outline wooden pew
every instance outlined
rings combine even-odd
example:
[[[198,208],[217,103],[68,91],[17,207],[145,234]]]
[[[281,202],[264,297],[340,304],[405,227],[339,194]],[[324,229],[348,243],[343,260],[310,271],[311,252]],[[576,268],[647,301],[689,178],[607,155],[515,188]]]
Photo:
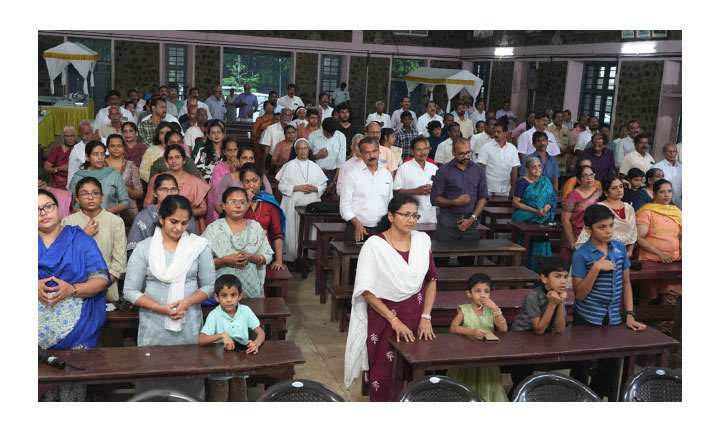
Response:
[[[285,264],[281,270],[272,270],[268,265],[266,268],[266,273],[264,287],[265,297],[281,297],[286,305],[288,302],[288,281],[292,276]]]

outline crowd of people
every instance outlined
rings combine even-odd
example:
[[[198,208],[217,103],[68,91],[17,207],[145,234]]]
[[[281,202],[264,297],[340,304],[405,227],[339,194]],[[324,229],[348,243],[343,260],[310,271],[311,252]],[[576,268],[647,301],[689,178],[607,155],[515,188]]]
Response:
[[[141,310],[137,345],[205,344],[246,345],[248,353],[257,353],[265,336],[251,310],[237,304],[240,298],[264,297],[265,268],[280,269],[298,259],[299,216],[295,210],[337,194],[339,213],[347,223],[343,239],[364,243],[358,259],[347,345],[345,385],[369,369],[371,401],[389,400],[392,361],[388,339],[434,339],[431,317],[438,266],[448,265],[448,259],[433,258],[428,235],[415,230],[417,223],[437,223],[436,239],[449,241],[479,239],[478,220],[489,198],[505,198],[512,203],[514,221],[548,224],[558,217],[563,229],[559,259],[536,260],[553,255],[547,238],[531,238],[529,267],[541,274],[542,285],[527,296],[520,316],[510,330],[563,331],[565,290],[571,283],[575,291],[574,325],[614,325],[621,322],[621,303],[627,326],[641,331],[645,325],[635,322],[628,276],[630,257],[665,263],[680,260],[682,191],[680,145],[663,144],[663,160],[656,163],[650,153],[650,138],[634,119],[622,127],[616,140],[595,116],[582,115],[576,123],[569,110],[532,112],[519,124],[507,101],[496,112],[485,110],[485,101],[462,96],[446,114],[430,99],[420,115],[410,109],[410,97],[403,97],[399,108],[388,115],[381,100],[360,128],[352,122],[345,87],[332,96],[320,94],[317,107],[302,102],[291,83],[283,97],[271,93],[253,124],[253,146],[244,146],[227,134],[226,121],[250,118],[260,107],[248,84],[233,100],[229,111],[220,86],[203,103],[193,87],[185,100],[178,99],[177,89],[164,86],[144,99],[131,89],[124,104],[118,91],[110,91],[97,117],[63,129],[62,143],[54,147],[38,170],[39,268],[38,275],[39,343],[42,348],[93,348],[101,331],[106,302],[126,300]],[[493,282],[484,274],[476,274],[467,282],[470,304],[460,307],[449,331],[478,338],[491,330],[508,331],[502,312],[490,299]],[[452,375],[473,385],[487,400],[507,400],[496,369],[451,371]],[[208,400],[247,400],[244,381],[230,376],[208,385]],[[646,301],[674,303],[681,292],[680,284],[646,283]],[[607,380],[617,364],[605,361],[594,373],[590,386],[600,395],[607,394]],[[202,380],[142,384],[141,388],[174,386],[202,398],[205,391]],[[76,386],[45,394],[45,400],[83,400],[84,388]],[[200,304],[218,305],[203,325]],[[574,365],[573,375],[588,381],[587,365]],[[533,371],[530,366],[512,373],[514,384]],[[460,266],[471,266],[473,257],[459,257]],[[124,286],[121,298],[117,284],[124,273]],[[258,337],[252,342],[248,330]]]

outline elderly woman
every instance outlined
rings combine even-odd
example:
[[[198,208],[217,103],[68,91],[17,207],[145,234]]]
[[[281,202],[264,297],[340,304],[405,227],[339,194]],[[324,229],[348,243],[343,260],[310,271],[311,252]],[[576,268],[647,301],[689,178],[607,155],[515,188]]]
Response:
[[[105,292],[108,282],[108,270],[102,255],[95,241],[78,226],[61,226],[58,211],[58,203],[53,194],[43,189],[38,189],[38,346],[44,349],[79,349],[95,347],[99,335],[105,319]],[[85,386],[72,385],[56,388],[44,394],[43,401],[85,401]]]
[[[430,320],[435,297],[437,275],[431,250],[431,240],[427,234],[415,230],[418,218],[418,201],[411,195],[400,194],[392,199],[388,206],[388,214],[377,224],[382,233],[369,238],[360,251],[352,300],[352,309],[345,355],[344,383],[347,389],[363,370],[369,370],[370,401],[390,401],[393,361],[389,338],[413,342],[415,338],[429,340],[435,337]]]
[[[137,346],[196,344],[203,322],[200,304],[212,295],[215,273],[212,257],[207,240],[186,232],[189,220],[193,217],[190,200],[180,195],[170,195],[160,205],[158,224],[155,228],[153,236],[144,240],[137,245],[128,263],[123,293],[124,299],[140,307]],[[135,382],[136,394],[154,388],[173,388],[202,399],[204,394],[204,379],[190,380],[176,380],[161,382]]]
[[[69,158],[73,147],[77,141],[77,136],[74,127],[70,126],[64,126],[62,133],[63,141],[60,146],[55,146],[49,153],[44,165],[45,170],[51,174],[50,184],[53,188],[64,189],[67,187],[68,177]]]
[[[131,226],[127,236],[127,250],[129,256],[137,245],[143,240],[153,235],[155,225],[158,223],[159,208],[166,197],[172,195],[176,195],[180,192],[176,178],[170,174],[163,173],[156,176],[153,183],[150,187],[156,202],[145,207],[135,218]],[[188,223],[187,232],[198,235],[197,226],[193,217]]]
[[[179,187],[179,193],[190,201],[192,205],[192,214],[197,224],[199,233],[202,234],[205,227],[205,217],[207,210],[207,204],[206,200],[210,187],[206,182],[184,171],[183,166],[187,160],[187,155],[184,148],[179,145],[174,144],[166,147],[164,155],[164,160],[168,167],[167,173],[172,175],[177,180]],[[151,190],[149,188],[144,201],[144,208],[153,203],[154,197]],[[154,184],[155,178],[158,174],[150,180],[149,184]]]
[[[221,151],[222,155],[220,161],[217,162],[213,171],[210,183],[210,190],[208,194],[208,212],[206,216],[206,226],[218,219],[218,213],[215,208],[215,203],[217,195],[217,189],[222,178],[227,174],[239,170],[241,164],[238,158],[238,153],[239,149],[237,141],[226,137],[222,142]]]
[[[137,200],[143,200],[143,189],[138,169],[133,162],[125,159],[124,154],[125,145],[123,137],[118,134],[111,134],[106,139],[109,156],[107,159],[107,164],[121,173],[123,179],[125,183],[127,193],[130,199],[128,208],[119,214],[126,226],[130,226],[138,212]]]
[[[563,228],[563,233],[561,239],[561,257],[565,260],[569,262],[575,249],[576,239],[584,228],[584,216],[586,208],[597,202],[602,192],[600,188],[595,187],[595,182],[594,173],[591,166],[582,166],[576,172],[576,176],[579,186],[574,189],[563,199],[561,220]]]
[[[653,184],[654,199],[652,203],[645,204],[637,213],[638,244],[639,248],[639,260],[643,260],[667,263],[681,260],[682,238],[682,213],[680,209],[671,203],[673,198],[673,191],[671,183],[663,178]],[[681,295],[681,283],[673,283],[654,281],[647,281],[645,286],[647,301],[675,304],[677,296]],[[660,301],[656,300],[660,295]]]
[[[539,158],[531,157],[526,160],[525,164],[528,174],[519,178],[515,188],[512,204],[514,210],[511,220],[520,222],[545,223],[552,222],[555,216],[556,196],[551,179],[542,174],[542,164]],[[552,256],[549,238],[543,237],[531,237],[528,259],[529,267],[533,270],[537,270],[538,264],[534,257],[539,256]],[[522,235],[517,240],[522,244],[523,240]]]
[[[562,189],[562,198],[564,199],[571,191],[577,187],[578,183],[577,177],[574,176],[567,179]],[[592,167],[592,161],[584,156],[580,155],[576,163],[574,172],[577,173],[582,166],[588,166]],[[594,185],[595,188],[601,188],[601,182],[596,179]]]
[[[68,190],[75,191],[79,181],[87,177],[91,177],[98,180],[102,186],[103,193],[102,206],[106,211],[114,214],[118,214],[129,208],[129,198],[125,184],[121,175],[117,170],[111,167],[107,166],[105,153],[107,148],[100,141],[91,141],[85,146],[86,162],[82,169],[77,171],[70,183]],[[80,208],[76,199],[73,204],[76,209]]]
[[[274,151],[271,161],[271,165],[276,168],[280,168],[287,163],[290,157],[291,150],[295,142],[297,135],[297,128],[289,123],[284,129],[285,140],[278,142]]]
[[[321,201],[321,197],[327,186],[327,177],[319,166],[308,159],[309,151],[309,145],[306,139],[301,138],[296,141],[294,146],[297,157],[284,165],[277,174],[276,178],[279,182],[278,188],[283,195],[281,202],[281,207],[287,218],[283,260],[296,261],[299,235],[299,216],[296,211],[296,207],[302,207],[314,202]]]
[[[203,235],[208,241],[213,254],[216,276],[227,274],[232,274],[238,277],[242,284],[242,293],[245,298],[264,298],[264,284],[266,265],[272,257],[273,253],[264,230],[258,222],[244,218],[250,203],[247,192],[243,189],[235,187],[230,187],[222,194],[223,210],[221,218],[209,225]]]
[[[125,159],[132,161],[139,170],[140,165],[144,154],[147,151],[147,147],[142,143],[137,140],[138,133],[137,126],[135,123],[129,121],[122,123],[122,135],[125,142],[124,154]]]
[[[664,178],[664,172],[658,168],[650,168],[645,174],[646,185],[635,192],[632,197],[632,206],[637,213],[643,205],[654,202],[654,184],[658,181]]]
[[[203,146],[196,145],[192,153],[195,165],[201,173],[203,178],[207,183],[211,182],[213,170],[222,157],[222,144],[225,137],[225,124],[222,120],[214,119],[207,123],[207,135]]]

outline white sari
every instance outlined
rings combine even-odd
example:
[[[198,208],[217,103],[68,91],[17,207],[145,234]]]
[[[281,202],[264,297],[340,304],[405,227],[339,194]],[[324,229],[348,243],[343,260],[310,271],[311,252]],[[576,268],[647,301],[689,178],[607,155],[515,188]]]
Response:
[[[305,206],[311,203],[320,201],[321,197],[327,186],[327,176],[317,164],[308,160],[302,161],[294,159],[285,164],[277,174],[276,178],[279,182],[278,189],[283,195],[281,202],[281,207],[286,217],[286,223],[285,244],[283,250],[284,260],[293,261],[297,258],[297,250],[299,241],[299,216],[294,208]],[[309,193],[299,192],[293,192],[293,188],[298,185],[307,185],[317,186],[318,191]],[[316,235],[313,227],[311,234],[311,240]]]
[[[429,267],[429,259],[431,247],[431,239],[425,232],[411,231],[411,245],[408,262],[385,240],[377,236],[371,236],[362,247],[359,256],[352,300],[352,310],[348,332],[345,357],[344,385],[349,388],[355,378],[359,377],[362,371],[369,369],[367,345],[368,321],[368,304],[363,294],[366,290],[378,298],[396,302],[403,301],[420,291]]]

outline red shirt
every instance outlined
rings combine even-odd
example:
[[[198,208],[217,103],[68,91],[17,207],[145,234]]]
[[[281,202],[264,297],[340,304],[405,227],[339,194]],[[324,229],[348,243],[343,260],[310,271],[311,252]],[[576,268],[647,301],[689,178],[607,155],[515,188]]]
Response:
[[[279,210],[272,204],[260,201],[255,212],[250,207],[245,215],[245,219],[251,219],[257,221],[267,233],[270,244],[273,245],[273,240],[280,239],[284,237],[281,224]]]
[[[69,157],[73,147],[69,147],[65,153],[63,150],[63,145],[58,145],[51,150],[48,156],[47,161],[51,163],[55,167],[66,165],[69,163]],[[68,180],[68,171],[59,171],[56,175],[51,171],[50,185],[54,188],[61,189],[66,189]]]

